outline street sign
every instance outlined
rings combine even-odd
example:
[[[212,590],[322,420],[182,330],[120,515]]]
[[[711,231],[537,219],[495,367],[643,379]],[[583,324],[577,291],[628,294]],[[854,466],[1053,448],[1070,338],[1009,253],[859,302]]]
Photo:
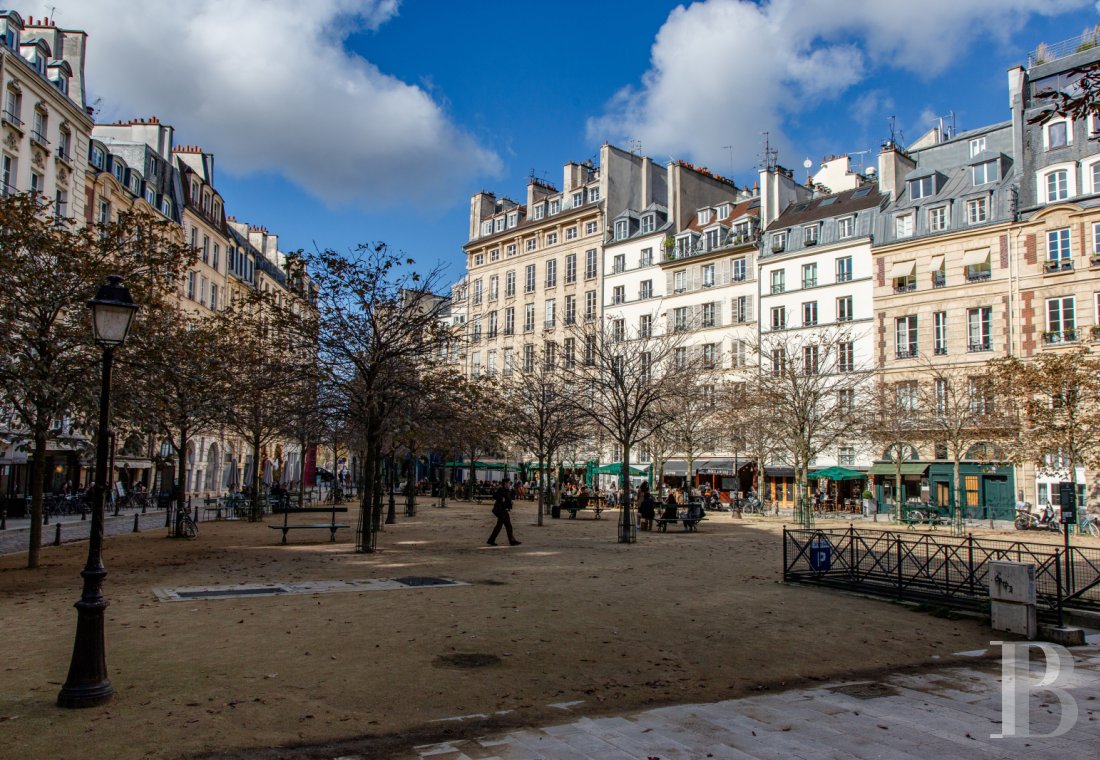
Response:
[[[1071,525],[1076,524],[1076,501],[1077,491],[1076,484],[1072,482],[1059,482],[1059,488],[1061,515],[1061,523],[1064,525]]]

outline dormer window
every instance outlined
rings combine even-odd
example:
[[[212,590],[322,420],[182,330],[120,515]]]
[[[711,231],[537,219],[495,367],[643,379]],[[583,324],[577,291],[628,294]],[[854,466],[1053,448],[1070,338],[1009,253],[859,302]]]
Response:
[[[549,208],[549,212],[551,215],[559,213],[561,209],[561,199],[557,198],[550,201]]]
[[[588,198],[590,203],[598,201],[600,198],[600,191],[598,186],[588,188]]]
[[[1064,118],[1051,121],[1044,125],[1044,147],[1048,150],[1056,149],[1065,147],[1072,142],[1072,133],[1070,127],[1070,121]]]
[[[8,20],[4,22],[2,41],[5,46],[12,50],[18,50],[19,44],[19,30],[13,25],[12,21]]]
[[[723,204],[718,207],[717,214],[718,218],[723,219],[730,215],[730,204]]]
[[[655,229],[655,214],[645,214],[641,219],[641,232],[644,234],[652,233]]]
[[[492,224],[491,220],[482,222],[481,227],[481,235],[484,236],[490,235],[492,232]]]
[[[125,186],[125,168],[121,162],[116,159],[112,163],[112,173],[119,183]]]
[[[584,199],[584,195],[583,191],[573,193],[572,198],[572,207],[575,208],[579,207],[583,205]]]
[[[534,206],[533,211],[533,219],[538,220],[544,218],[545,214],[545,204],[539,203]]]
[[[909,181],[909,190],[910,198],[914,200],[934,195],[935,189],[934,177],[931,175],[914,179]]]
[[[71,156],[71,133],[67,130],[63,128],[59,133],[59,141],[57,151],[58,157],[64,160],[70,160]]]
[[[621,219],[615,221],[615,240],[622,240],[627,239],[629,227],[629,221],[625,219]]]
[[[141,179],[139,174],[135,171],[131,169],[129,180],[127,187],[132,194],[137,195],[140,193]]]
[[[171,218],[172,216],[172,205],[171,200],[167,197],[163,197],[161,201],[160,208],[161,213],[165,216]]]
[[[804,246],[812,246],[817,244],[819,237],[819,225],[817,224],[803,226],[803,242]]]
[[[710,223],[712,216],[712,209],[705,209],[698,212],[698,224],[703,225]]]
[[[99,146],[93,144],[91,148],[91,164],[101,171],[105,169],[105,164],[106,158],[105,151]]]
[[[502,232],[505,228],[505,217],[502,216],[495,219],[494,222],[494,232]]]
[[[973,184],[976,186],[995,181],[999,178],[999,169],[997,160],[993,160],[973,165],[971,168]]]
[[[514,211],[507,214],[507,227],[515,227],[518,223],[518,212]]]
[[[986,144],[986,139],[985,136],[969,140],[969,154],[971,158],[975,157],[985,150]]]
[[[150,187],[146,187],[144,195],[145,200],[151,206],[155,208],[156,206],[156,194],[154,189]]]

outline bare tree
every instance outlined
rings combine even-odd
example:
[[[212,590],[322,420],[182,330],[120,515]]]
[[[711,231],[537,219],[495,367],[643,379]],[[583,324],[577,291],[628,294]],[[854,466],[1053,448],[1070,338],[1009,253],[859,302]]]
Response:
[[[900,387],[888,381],[880,375],[876,380],[868,412],[865,418],[866,432],[869,439],[884,456],[894,463],[894,491],[895,497],[894,520],[902,521],[902,463],[911,458],[916,449],[913,442],[922,439],[922,432],[905,384]]]
[[[363,492],[356,534],[356,551],[374,552],[380,527],[382,454],[387,417],[406,388],[404,381],[424,373],[438,357],[439,342],[445,338],[442,317],[447,301],[433,293],[442,282],[439,269],[422,275],[412,270],[413,260],[399,258],[383,244],[361,246],[349,254],[328,250],[303,257],[300,264],[307,267],[317,293],[315,323],[310,332],[317,337],[318,361],[328,377],[341,388],[346,410],[362,443]]]
[[[689,361],[683,333],[671,329],[657,334],[626,334],[614,325],[592,322],[569,330],[581,355],[573,358],[563,355],[563,368],[569,375],[571,394],[580,412],[605,432],[622,450],[621,482],[623,502],[619,533],[619,542],[631,543],[635,540],[629,476],[629,465],[632,452],[671,422],[667,412],[668,400],[691,384],[697,370]]]
[[[766,466],[784,452],[780,422],[770,406],[766,387],[769,383],[769,378],[755,370],[745,380],[731,381],[722,386],[722,403],[718,417],[719,426],[738,453],[744,452],[754,467],[754,488],[763,500],[763,478]]]
[[[756,384],[760,400],[775,416],[780,440],[795,469],[796,493],[795,515],[802,525],[812,527],[813,511],[808,495],[809,464],[819,455],[851,439],[854,432],[863,428],[860,418],[865,408],[860,396],[867,395],[868,369],[855,365],[852,331],[842,328],[825,328],[814,332],[773,332],[762,335],[755,349],[761,360],[762,377]]]
[[[135,336],[145,328],[147,316],[172,297],[181,274],[195,256],[166,223],[144,214],[123,212],[115,223],[81,227],[57,214],[38,194],[31,194],[0,197],[0,326],[0,391],[19,428],[12,433],[26,437],[30,452],[31,527],[29,533],[28,567],[38,567],[47,446],[55,434],[55,424],[68,417],[79,427],[94,420],[98,401],[96,364],[101,354],[94,344],[87,303],[110,273],[122,276],[135,301],[145,307],[133,326]],[[130,373],[125,362],[134,355],[130,346],[116,358],[115,388],[141,379]]]
[[[559,451],[581,437],[583,421],[571,396],[566,372],[559,362],[557,343],[550,343],[543,346],[543,357],[528,370],[513,373],[502,378],[501,388],[509,422],[509,433],[521,450],[533,454],[538,464],[538,526],[543,525],[543,505],[546,488],[546,466],[550,465]]]
[[[667,454],[678,454],[685,459],[687,469],[687,484],[689,488],[693,485],[694,464],[705,453],[714,450],[716,415],[716,395],[715,386],[702,383],[703,373],[699,372],[682,385],[677,394],[661,400],[661,415],[669,421],[650,441],[660,441],[667,450]]]
[[[1010,441],[1015,427],[1014,412],[1008,404],[997,402],[995,382],[983,369],[956,365],[939,365],[923,360],[920,374],[928,378],[928,382],[908,381],[898,389],[904,408],[911,407],[926,438],[944,448],[953,465],[954,510],[952,516],[952,530],[955,535],[963,535],[965,512],[966,500],[960,473],[961,462],[967,459],[994,459],[994,444]]]

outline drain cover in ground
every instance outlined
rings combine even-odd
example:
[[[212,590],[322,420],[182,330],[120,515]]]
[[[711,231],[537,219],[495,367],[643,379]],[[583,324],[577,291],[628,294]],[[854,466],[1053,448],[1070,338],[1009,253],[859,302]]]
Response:
[[[230,589],[185,590],[177,591],[176,595],[181,599],[192,599],[213,598],[235,596],[248,596],[278,594],[288,593],[288,590],[282,587],[238,587]]]
[[[500,663],[500,658],[495,655],[479,653],[455,653],[439,656],[435,659],[434,665],[444,667],[473,668],[486,667]]]
[[[893,687],[879,682],[867,682],[863,683],[851,684],[830,688],[829,691],[846,695],[859,699],[871,699],[892,696],[896,696],[900,693]]]
[[[455,582],[445,579],[430,577],[403,577],[392,579],[397,582],[407,586],[415,587],[434,586],[455,585]]]

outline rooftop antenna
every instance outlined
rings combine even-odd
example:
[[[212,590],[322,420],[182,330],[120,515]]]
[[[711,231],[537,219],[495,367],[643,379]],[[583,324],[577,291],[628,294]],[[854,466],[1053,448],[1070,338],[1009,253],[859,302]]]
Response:
[[[866,155],[872,152],[868,149],[864,150],[848,152],[849,157],[858,157],[858,167],[859,165],[858,173],[862,174],[866,165]]]
[[[768,131],[761,132],[764,138],[763,155],[760,167],[769,171],[774,171],[777,166],[778,149],[773,149],[770,145],[770,135]]]
[[[52,21],[56,22],[55,16],[56,14],[56,6],[43,5],[43,7],[47,8],[49,12],[48,18]]]
[[[642,144],[640,140],[636,139],[630,139],[628,143],[631,154],[641,154]]]

